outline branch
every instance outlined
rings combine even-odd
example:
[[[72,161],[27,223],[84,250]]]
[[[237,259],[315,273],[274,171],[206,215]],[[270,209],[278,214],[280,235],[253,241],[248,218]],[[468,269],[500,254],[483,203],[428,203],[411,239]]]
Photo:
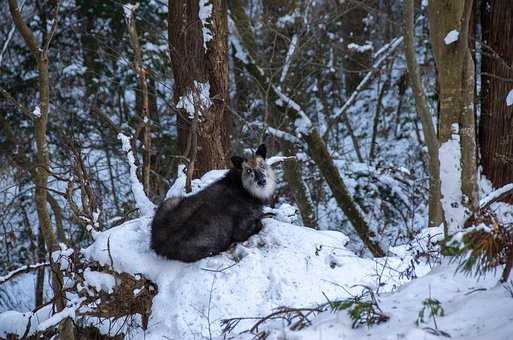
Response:
[[[118,137],[121,141],[123,150],[126,152],[129,164],[130,171],[130,175],[131,187],[135,200],[137,206],[141,214],[148,216],[153,214],[155,206],[148,198],[144,192],[144,188],[137,176],[137,168],[135,164],[135,158],[132,151],[130,144],[130,138],[119,132]]]
[[[41,51],[31,30],[24,21],[22,17],[18,7],[17,0],[8,0],[10,12],[14,22],[18,30],[22,36],[27,45],[30,49],[36,58],[37,60]]]
[[[335,115],[329,123],[324,133],[323,138],[325,139],[330,130],[341,120],[346,112],[354,103],[361,92],[379,72],[382,65],[397,49],[403,40],[403,37],[397,37],[388,44],[378,51],[377,55],[382,55],[372,66],[371,70],[367,74],[360,82],[349,98],[344,104],[340,110]]]
[[[10,272],[3,276],[0,276],[0,284],[2,284],[8,281],[21,274],[29,272],[37,269],[42,267],[46,267],[50,265],[47,261],[43,263],[39,263],[32,265],[26,265],[16,269]]]
[[[480,208],[483,209],[496,202],[508,195],[512,193],[513,193],[513,183],[510,183],[488,194],[485,198],[481,199],[480,204]]]

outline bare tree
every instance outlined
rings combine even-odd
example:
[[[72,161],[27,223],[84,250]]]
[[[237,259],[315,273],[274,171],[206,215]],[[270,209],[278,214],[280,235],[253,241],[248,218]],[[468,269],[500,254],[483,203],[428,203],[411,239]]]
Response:
[[[309,190],[302,178],[301,170],[297,160],[290,160],[284,163],[284,176],[294,200],[299,209],[302,221],[305,226],[318,229],[318,225],[315,216],[315,211]],[[250,24],[250,20],[245,11],[240,0],[233,0],[229,2],[230,15],[237,24],[237,33],[242,41],[252,59],[257,60],[256,48],[253,46],[254,42],[254,34]],[[271,98],[267,100],[270,112],[267,116],[267,123],[274,128],[279,128],[279,126],[288,121],[286,114],[282,108],[276,104],[276,97],[271,94]],[[280,149],[285,156],[295,156],[298,151],[297,145],[281,138],[278,142]],[[265,4],[274,10],[278,10],[284,4],[278,3],[270,2]],[[263,88],[264,83],[258,88]],[[291,9],[285,8],[290,11]],[[264,90],[263,92],[268,93]]]
[[[174,100],[178,107],[177,122],[177,143],[179,153],[188,159],[189,174],[200,175],[212,169],[226,168],[228,164],[227,157],[230,149],[228,139],[231,122],[231,118],[226,107],[228,103],[227,25],[227,2],[223,0],[213,0],[208,2],[203,0],[169,0],[169,44],[174,80]]]
[[[48,196],[49,159],[47,139],[47,127],[49,107],[49,47],[57,28],[59,3],[56,2],[53,25],[48,34],[44,34],[41,45],[39,46],[33,33],[23,19],[16,0],[9,0],[9,9],[17,29],[37,62],[39,86],[39,104],[34,113],[34,127],[36,146],[36,157],[37,163],[32,178],[35,185],[35,200],[40,232],[43,236],[51,263],[52,285],[57,312],[62,311],[66,305],[63,289],[63,276],[58,263],[53,263],[51,254],[59,249],[56,236],[52,228],[47,204]],[[67,340],[74,340],[74,332],[71,319],[66,318],[59,325],[61,338]]]
[[[152,151],[151,134],[151,119],[149,109],[149,94],[147,78],[147,71],[143,62],[143,56],[136,27],[135,14],[135,7],[129,7],[125,12],[129,37],[133,50],[134,56],[133,60],[134,68],[138,76],[138,86],[140,93],[141,100],[140,121],[138,130],[142,130],[143,140],[143,162],[142,181],[146,195],[151,196],[150,178],[151,170],[151,155]]]
[[[408,70],[408,79],[414,95],[416,104],[417,114],[421,121],[424,139],[428,149],[429,175],[429,208],[428,225],[431,227],[436,227],[443,223],[443,213],[441,203],[440,172],[439,151],[439,146],[438,141],[433,123],[433,116],[429,108],[424,90],[422,86],[418,63],[416,57],[416,52],[414,34],[414,0],[407,0],[405,4],[404,15],[404,34],[405,52]]]
[[[439,118],[440,165],[441,177],[442,204],[446,221],[447,231],[452,232],[456,228],[461,227],[465,217],[477,211],[478,207],[478,189],[476,159],[476,142],[474,108],[474,65],[468,41],[469,29],[469,24],[472,8],[472,0],[456,0],[452,1],[430,1],[428,8],[431,39],[438,76],[440,113]],[[456,180],[462,183],[457,189],[460,193],[450,192],[455,187],[451,175],[460,172]],[[463,208],[466,214],[460,214]]]

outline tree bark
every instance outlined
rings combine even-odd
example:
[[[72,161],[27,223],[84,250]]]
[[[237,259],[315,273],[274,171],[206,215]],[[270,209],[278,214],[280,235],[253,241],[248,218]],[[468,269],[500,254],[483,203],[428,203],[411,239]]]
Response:
[[[150,185],[151,163],[152,144],[151,135],[151,121],[149,109],[149,93],[147,79],[147,69],[144,67],[143,56],[136,27],[135,17],[135,13],[131,12],[127,20],[127,26],[130,40],[134,54],[133,62],[135,70],[138,76],[138,90],[140,91],[137,95],[141,100],[139,116],[141,121],[140,124],[142,128],[143,142],[143,148],[142,152],[143,158],[142,182],[145,192],[148,197],[151,197],[152,191]]]
[[[47,127],[49,104],[49,68],[48,49],[51,39],[51,35],[49,39],[43,42],[42,48],[39,48],[33,33],[23,20],[18,9],[18,5],[16,0],[9,0],[9,7],[11,15],[18,30],[37,61],[39,85],[39,117],[34,117],[34,125],[36,148],[36,154],[37,166],[32,176],[35,186],[35,200],[40,232],[43,236],[46,246],[51,264],[51,271],[52,287],[54,295],[56,308],[57,312],[62,311],[66,305],[63,289],[63,277],[59,264],[53,262],[51,254],[58,249],[56,237],[51,226],[50,216],[48,212],[47,200],[48,192],[48,178],[49,158],[47,140]],[[73,325],[70,318],[66,318],[59,325],[60,339],[71,340],[75,339],[74,334]]]
[[[344,61],[345,75],[345,90],[347,97],[352,94],[370,67],[372,63],[371,59],[372,55],[372,49],[366,49],[350,48],[349,44],[355,44],[361,46],[366,45],[370,39],[369,34],[370,30],[366,26],[365,22],[369,12],[368,7],[372,7],[376,8],[377,4],[376,0],[361,0],[357,1],[340,1],[341,11],[344,15],[341,18],[343,37],[346,50]]]
[[[177,143],[179,153],[188,158],[194,171],[194,176],[199,176],[212,169],[226,168],[228,164],[229,144],[229,135],[231,120],[226,106],[228,102],[227,23],[227,0],[212,0],[207,4],[212,6],[212,14],[207,20],[208,24],[204,26],[198,15],[199,7],[199,0],[169,0],[169,26],[168,30],[170,54],[174,78],[174,102],[178,103],[181,97],[193,93],[198,96],[198,84],[210,84],[209,96],[211,101],[211,106],[204,110],[198,105],[194,105],[195,111],[198,115],[197,130],[192,129],[194,118],[190,117],[185,110],[180,109],[177,115]],[[209,29],[212,35],[212,40],[204,41],[204,29]],[[197,150],[193,150],[192,140],[197,138]],[[196,159],[191,159],[195,153]]]
[[[506,98],[513,85],[513,27],[513,7],[510,2],[504,1],[483,0],[481,10],[482,44],[481,84],[482,88],[479,142],[483,173],[492,183],[494,187],[498,188],[513,182],[513,106],[506,106]],[[509,195],[505,199],[508,203],[513,203],[513,195]]]
[[[414,24],[414,0],[407,0],[405,4],[404,17],[404,34],[405,52],[408,70],[408,79],[414,95],[416,106],[418,116],[422,124],[422,128],[424,136],[424,141],[427,145],[428,153],[429,179],[429,193],[428,226],[433,227],[440,226],[443,222],[443,214],[441,202],[440,172],[439,151],[439,146],[438,141],[433,123],[432,114],[429,108],[424,90],[422,86],[419,69],[416,57],[416,52],[414,36],[415,29]]]
[[[449,201],[448,197],[444,197],[444,192],[447,188],[447,183],[441,178],[443,207],[446,221],[446,231],[452,232],[456,229],[462,227],[462,222],[466,219],[454,219],[448,212],[451,208],[464,209],[467,216],[477,212],[479,206],[476,158],[476,144],[474,106],[474,66],[468,42],[470,16],[472,8],[472,0],[456,0],[452,1],[429,1],[428,11],[431,39],[438,76],[440,112],[439,125],[439,141],[441,146],[450,141],[459,143],[461,152],[460,167],[460,174],[462,198],[460,202]],[[448,43],[444,41],[453,30],[458,32],[459,36],[456,42]],[[448,164],[441,164],[441,174],[453,170],[445,168]]]

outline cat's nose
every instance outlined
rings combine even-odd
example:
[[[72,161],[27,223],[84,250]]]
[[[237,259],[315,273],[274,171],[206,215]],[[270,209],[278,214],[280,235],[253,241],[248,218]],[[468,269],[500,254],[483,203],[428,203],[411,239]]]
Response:
[[[261,179],[257,181],[257,184],[260,186],[264,186],[266,185],[266,181],[265,179]]]

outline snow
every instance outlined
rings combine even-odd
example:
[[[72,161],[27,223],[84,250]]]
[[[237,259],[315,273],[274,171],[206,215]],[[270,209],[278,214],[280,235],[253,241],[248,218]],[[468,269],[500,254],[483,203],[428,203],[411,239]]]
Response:
[[[110,274],[101,272],[93,271],[89,268],[84,269],[84,278],[87,285],[95,288],[97,292],[102,291],[109,293],[113,293],[113,289],[116,285],[115,278]]]
[[[279,97],[276,101],[276,104],[280,106],[286,106],[290,108],[296,112],[298,116],[294,122],[295,129],[297,133],[307,135],[309,134],[312,128],[312,123],[306,114],[299,105],[293,100],[282,92],[280,88],[273,85],[273,89]]]
[[[442,200],[442,205],[447,223],[449,234],[453,233],[463,226],[467,213],[466,209],[462,204],[463,200],[461,176],[461,155],[459,131],[459,125],[456,123],[451,126],[452,134],[448,140],[442,144],[439,150],[440,172]]]
[[[339,340],[361,339],[374,340],[402,339],[407,340],[428,340],[445,339],[445,337],[433,335],[430,331],[435,328],[433,320],[425,315],[424,322],[417,326],[416,322],[424,299],[431,297],[439,300],[445,312],[445,316],[435,318],[438,329],[448,333],[452,339],[465,340],[510,340],[513,333],[513,299],[503,287],[496,284],[499,276],[491,275],[478,281],[460,274],[455,274],[456,265],[444,264],[424,277],[414,280],[400,288],[397,292],[384,294],[379,299],[379,306],[391,318],[387,322],[369,327],[351,328],[351,321],[345,311],[322,313],[312,321],[311,325],[299,331],[292,331],[285,326],[277,325],[270,328],[261,325],[258,329],[270,331],[269,340],[285,339],[304,340],[316,339]],[[246,334],[234,339],[252,339]]]
[[[32,335],[37,331],[39,323],[49,319],[51,317],[52,309],[52,305],[48,305],[35,312],[29,312],[7,311],[0,314],[0,338],[7,338],[7,334],[16,334],[23,336],[27,331],[27,335]],[[30,323],[30,326],[26,326]]]
[[[238,334],[248,329],[257,321],[251,318],[266,316],[280,306],[299,307],[317,306],[326,302],[346,298],[359,293],[363,285],[375,290],[379,289],[378,303],[391,320],[376,326],[353,329],[346,311],[324,312],[313,318],[310,326],[294,332],[281,322],[264,323],[259,329],[269,331],[269,339],[375,339],[436,339],[428,330],[433,327],[432,319],[426,318],[425,324],[415,325],[424,298],[432,297],[440,300],[447,316],[437,318],[438,327],[456,339],[474,339],[507,340],[513,332],[513,300],[502,286],[497,286],[498,274],[476,280],[455,272],[456,264],[432,265],[416,257],[416,251],[430,252],[428,243],[438,241],[443,234],[442,228],[427,228],[421,233],[418,246],[411,247],[403,245],[390,248],[391,257],[376,259],[358,257],[345,247],[349,238],[338,231],[319,231],[291,224],[297,220],[297,209],[287,203],[274,208],[266,207],[263,212],[275,214],[273,218],[263,219],[264,228],[259,234],[223,253],[191,263],[167,260],[155,254],[149,247],[151,213],[105,231],[96,233],[94,243],[81,251],[85,257],[122,272],[144,276],[157,284],[158,292],[153,300],[152,311],[147,330],[138,328],[131,330],[130,339],[208,339],[223,338],[220,320],[237,317],[248,318],[240,322],[228,336],[232,339],[251,339],[250,333]],[[51,315],[51,308],[44,308],[35,314],[10,311],[0,314],[0,337],[4,337],[9,333],[24,334],[28,320],[31,320],[29,334],[55,325],[65,317],[77,317],[81,301],[75,297],[70,299],[63,312]],[[112,275],[85,269],[84,276],[87,286],[110,293],[116,284]],[[227,170],[215,170],[192,182],[193,193],[200,191],[225,174]],[[184,197],[184,167],[180,165],[178,178],[168,191],[167,197]],[[369,171],[369,165],[354,163],[355,171]],[[69,249],[62,247],[61,254],[68,254]],[[100,326],[102,332],[109,333],[109,328]],[[413,275],[405,275],[413,266]],[[270,161],[284,160],[278,156]],[[117,331],[118,327],[110,327],[110,331]],[[85,321],[94,324],[94,319]]]
[[[347,294],[343,288],[354,292],[353,284],[377,285],[377,275],[383,268],[383,262],[360,258],[343,247],[348,238],[336,231],[316,231],[271,219],[265,219],[263,231],[228,252],[190,264],[160,258],[149,249],[149,217],[143,217],[101,233],[93,245],[84,251],[85,255],[104,264],[110,263],[107,247],[109,238],[114,267],[117,271],[143,274],[158,285],[158,295],[153,299],[152,315],[145,339],[160,339],[167,334],[171,334],[178,339],[209,338],[209,333],[220,335],[220,320],[231,317],[264,315],[280,305],[311,305],[325,302],[324,294],[331,297],[343,296]],[[393,271],[386,269],[383,280],[387,284],[381,289],[390,290],[401,282]],[[249,322],[239,324],[239,331],[249,326]],[[399,261],[390,258],[389,263]]]
[[[298,35],[294,34],[291,40],[287,53],[285,61],[280,78],[280,83],[284,82],[288,72],[293,55],[298,45]]]
[[[283,162],[287,160],[294,160],[297,158],[293,156],[274,156],[267,159],[266,158],[266,162],[268,165],[272,165],[276,163]]]
[[[480,200],[480,207],[483,207],[487,205],[492,201],[496,199],[503,194],[509,191],[513,190],[513,183],[510,183],[488,194],[487,196]]]
[[[229,33],[230,31],[229,38],[228,36],[229,41],[235,50],[235,57],[245,64],[249,64],[250,60],[250,57],[247,52],[243,47],[240,41],[239,34],[237,30],[237,28],[232,19],[231,16],[228,16],[228,21]]]
[[[206,339],[213,335],[220,335],[220,319],[242,316],[262,316],[281,305],[313,305],[325,302],[325,295],[331,297],[347,296],[347,292],[355,290],[355,283],[378,287],[378,273],[384,272],[381,281],[385,283],[381,289],[390,291],[405,281],[391,267],[397,268],[403,262],[398,258],[376,260],[360,258],[345,248],[348,238],[338,231],[320,231],[289,224],[296,214],[295,209],[288,204],[278,208],[264,211],[275,213],[275,219],[265,218],[262,232],[224,253],[192,263],[184,263],[164,259],[155,254],[149,247],[151,216],[144,216],[98,234],[93,244],[82,252],[85,256],[106,265],[111,263],[107,248],[108,241],[115,271],[144,275],[158,285],[158,293],[153,301],[149,328],[145,333],[146,339],[159,339],[171,333],[176,339]],[[193,192],[201,190],[224,174],[226,170],[216,170],[208,173],[193,183]],[[183,194],[181,181],[170,188],[171,197]],[[250,325],[251,321],[241,322],[237,329],[242,330]]]
[[[347,45],[347,48],[352,51],[359,52],[357,53],[362,53],[373,50],[373,47],[372,42],[368,41],[364,44],[360,45],[355,43],[351,43]]]
[[[80,306],[81,302],[85,301],[85,298],[80,298],[75,300],[70,303],[68,301],[68,306],[61,311],[53,315],[49,318],[38,324],[37,329],[39,331],[44,331],[50,328],[55,326],[63,320],[68,317],[73,318],[75,317],[75,313]]]
[[[83,66],[76,64],[71,64],[67,66],[62,70],[63,75],[71,77],[74,76],[81,75],[85,74],[86,70],[87,70],[85,66]]]
[[[212,14],[213,5],[209,4],[209,0],[200,0],[199,3],[199,11],[198,15],[200,20],[202,21],[203,43],[204,48],[206,53],[207,48],[206,44],[211,40],[212,40],[213,36],[211,30],[206,26],[209,24],[209,20]]]
[[[460,33],[456,30],[452,30],[445,36],[444,41],[445,45],[450,45],[459,40],[459,35]]]
[[[204,83],[196,81],[195,80],[193,88],[188,89],[186,94],[180,97],[176,106],[177,108],[181,108],[185,110],[188,114],[188,118],[192,120],[195,116],[196,111],[198,111],[198,116],[201,116],[201,113],[209,109],[212,104],[210,97],[210,85],[208,82]]]
[[[511,90],[510,90],[506,98],[506,105],[508,106],[512,106],[513,104],[513,89]]]
[[[137,176],[137,168],[135,164],[135,158],[132,151],[129,137],[119,132],[118,137],[122,143],[122,148],[124,152],[126,152],[129,164],[130,170],[130,177],[131,187],[137,207],[142,214],[147,215],[152,215],[155,208],[154,204],[149,200],[144,191],[144,188]]]
[[[135,10],[139,7],[139,3],[135,3],[137,4],[124,4],[123,7],[123,12],[126,19],[128,21],[132,20],[133,14],[134,16]]]
[[[36,106],[33,111],[33,113],[34,117],[38,118],[41,117],[41,113],[40,108],[39,106]]]

